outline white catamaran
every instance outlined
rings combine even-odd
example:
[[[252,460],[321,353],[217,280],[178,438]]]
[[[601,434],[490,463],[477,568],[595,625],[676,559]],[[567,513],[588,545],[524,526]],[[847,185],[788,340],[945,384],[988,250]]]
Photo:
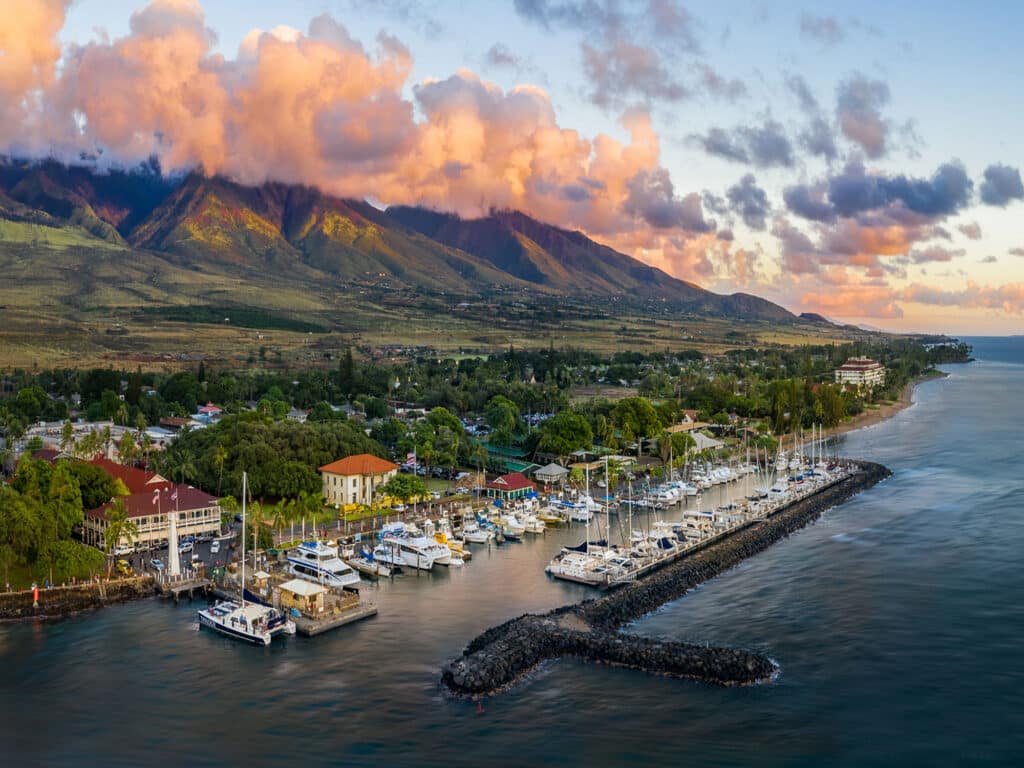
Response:
[[[242,537],[241,570],[242,598],[240,602],[227,600],[219,601],[212,606],[198,611],[198,615],[200,626],[206,626],[232,638],[259,645],[269,645],[273,637],[280,634],[296,634],[296,624],[273,607],[245,601],[245,525],[247,486],[247,476],[243,471],[242,508]]]

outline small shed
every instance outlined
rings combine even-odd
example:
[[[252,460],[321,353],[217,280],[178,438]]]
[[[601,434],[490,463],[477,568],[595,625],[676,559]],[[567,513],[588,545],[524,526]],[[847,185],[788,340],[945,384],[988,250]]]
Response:
[[[292,608],[309,615],[318,615],[325,610],[325,595],[328,589],[317,584],[301,579],[293,579],[281,584],[278,588],[280,596],[280,607],[286,611]]]
[[[516,472],[500,476],[486,485],[488,497],[499,499],[503,502],[507,502],[526,497],[536,492],[536,486],[521,473]]]
[[[567,469],[555,463],[551,463],[534,471],[534,478],[539,482],[550,485],[560,484],[565,481],[569,473]]]

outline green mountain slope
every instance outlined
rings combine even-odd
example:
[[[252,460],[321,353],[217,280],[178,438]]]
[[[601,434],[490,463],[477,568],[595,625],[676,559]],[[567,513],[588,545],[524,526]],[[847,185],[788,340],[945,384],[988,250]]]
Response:
[[[308,187],[270,182],[254,187],[196,173],[178,179],[163,177],[154,163],[129,171],[100,171],[48,161],[39,163],[0,161],[0,220],[30,226],[0,231],[0,248],[20,242],[40,245],[40,236],[30,228],[47,226],[42,251],[61,239],[54,234],[66,229],[76,249],[115,248],[106,258],[129,260],[144,252],[171,268],[190,270],[212,283],[222,279],[256,303],[263,291],[280,292],[282,286],[317,297],[351,284],[443,294],[479,294],[510,290],[603,301],[610,297],[638,306],[653,300],[675,312],[718,317],[793,322],[797,319],[782,307],[747,294],[717,295],[595,242],[579,232],[561,229],[512,210],[473,220],[413,207],[393,207],[383,211],[365,202],[336,198]],[[158,299],[158,291],[145,291],[146,299]],[[179,303],[183,297],[168,298],[169,303]]]

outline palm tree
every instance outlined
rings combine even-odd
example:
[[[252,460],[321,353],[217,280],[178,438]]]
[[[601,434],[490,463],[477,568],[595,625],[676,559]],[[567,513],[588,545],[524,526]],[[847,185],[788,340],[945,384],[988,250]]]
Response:
[[[235,513],[236,514],[239,508],[239,504],[235,497],[229,495],[221,498],[219,504],[221,511],[221,522],[222,528],[229,528]]]
[[[279,540],[282,538],[282,530],[284,526],[288,521],[287,509],[290,503],[285,499],[281,499],[278,503],[274,505],[271,511],[271,526],[277,530]]]
[[[318,495],[310,493],[302,490],[294,504],[296,515],[300,517],[302,525],[301,534],[304,541],[305,533],[306,518],[309,517],[315,521],[316,516],[320,511],[322,507],[322,500]]]
[[[265,523],[265,515],[262,506],[259,502],[251,502],[247,508],[247,521],[252,525],[252,535],[253,567],[256,568],[257,562],[256,556],[259,545],[259,532]]]
[[[68,451],[74,444],[74,428],[70,419],[68,419],[63,426],[61,432],[60,448],[62,452]]]
[[[129,547],[138,536],[138,528],[134,521],[129,518],[123,500],[119,498],[112,503],[107,512],[108,524],[104,536],[105,550],[108,560],[107,578],[109,579],[113,563],[112,552],[123,538]]]
[[[214,448],[213,455],[213,463],[218,471],[218,487],[217,494],[221,494],[221,490],[224,468],[228,456],[228,451],[224,445],[219,444]]]

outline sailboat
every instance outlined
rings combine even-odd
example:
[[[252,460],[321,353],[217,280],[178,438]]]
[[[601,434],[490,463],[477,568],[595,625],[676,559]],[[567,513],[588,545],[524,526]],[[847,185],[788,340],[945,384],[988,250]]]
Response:
[[[245,532],[247,485],[247,475],[243,471],[242,506],[242,536],[241,569],[242,596],[240,602],[229,600],[222,600],[207,608],[198,610],[199,624],[215,630],[230,637],[257,645],[269,645],[273,637],[280,634],[295,634],[296,626],[293,621],[273,607],[245,601]]]

